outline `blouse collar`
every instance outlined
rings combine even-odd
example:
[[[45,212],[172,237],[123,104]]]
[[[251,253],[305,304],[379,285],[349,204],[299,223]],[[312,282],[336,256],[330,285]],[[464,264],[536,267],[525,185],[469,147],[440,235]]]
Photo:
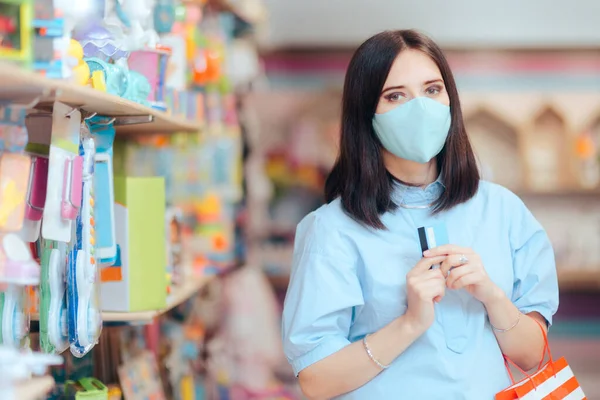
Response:
[[[435,181],[423,188],[421,187],[410,186],[402,183],[394,179],[392,195],[392,200],[398,205],[414,205],[412,206],[427,205],[433,203],[441,196],[445,189],[441,172]]]

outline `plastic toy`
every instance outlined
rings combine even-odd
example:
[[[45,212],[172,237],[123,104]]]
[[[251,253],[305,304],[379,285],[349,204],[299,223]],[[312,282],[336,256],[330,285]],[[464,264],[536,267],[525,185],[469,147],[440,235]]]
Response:
[[[40,289],[40,340],[41,348],[47,353],[61,353],[69,347],[67,321],[67,311],[65,277],[66,275],[66,256],[67,244],[58,242],[42,240],[42,246],[41,267],[42,273]]]
[[[135,71],[129,71],[127,74],[127,83],[125,93],[121,96],[124,98],[144,105],[149,106],[148,98],[152,90],[151,86],[146,77],[139,73]]]
[[[92,57],[88,58],[84,58],[89,67],[92,74],[99,71],[103,74],[106,87],[106,92],[118,96],[123,96],[127,88],[127,72],[123,70],[120,66],[114,64],[110,64],[99,58]]]
[[[87,85],[91,75],[89,65],[83,60],[84,54],[83,49],[80,43],[75,40],[71,39],[68,51],[69,60],[69,64],[72,69],[72,80],[76,83],[82,86]]]
[[[0,59],[6,59],[27,64],[31,61],[32,49],[31,50],[32,32],[31,26],[32,14],[32,0],[0,0]]]
[[[82,47],[86,58],[96,58],[106,62],[110,60],[120,60],[129,56],[129,52],[125,50],[122,41],[116,39],[112,33],[105,28],[97,24],[91,24],[85,29],[80,30],[75,33],[75,38],[78,40]]]
[[[153,20],[152,12],[153,8],[153,0],[112,0],[114,13],[105,20],[105,24],[114,26],[120,24],[124,27],[123,31],[127,41],[127,48],[131,51],[147,48],[153,48],[159,43],[159,38],[155,31],[151,27]]]
[[[128,64],[131,70],[136,71],[144,76],[150,84],[151,90],[147,98],[150,102],[151,107],[162,110],[166,110],[165,95],[165,85],[166,71],[170,54],[170,49],[165,47],[158,47],[154,50],[143,50],[132,52],[128,61]]]
[[[82,137],[81,151],[83,155],[83,191],[81,211],[77,218],[73,248],[69,251],[67,273],[67,300],[69,315],[68,322],[71,353],[77,357],[82,357],[90,351],[97,341],[102,327],[101,313],[98,306],[98,291],[97,278],[98,274],[95,253],[94,185],[94,178],[93,180],[95,147],[94,141],[89,137]]]

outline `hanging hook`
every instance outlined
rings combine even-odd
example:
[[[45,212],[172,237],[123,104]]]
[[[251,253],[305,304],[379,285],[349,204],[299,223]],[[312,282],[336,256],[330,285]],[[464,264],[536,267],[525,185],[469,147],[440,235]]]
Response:
[[[92,113],[84,118],[85,121],[86,119],[86,121],[91,119],[97,115],[97,113],[96,112],[92,112]]]
[[[65,115],[66,118],[70,118],[72,114],[76,111],[77,111],[77,108],[74,108],[67,113]]]

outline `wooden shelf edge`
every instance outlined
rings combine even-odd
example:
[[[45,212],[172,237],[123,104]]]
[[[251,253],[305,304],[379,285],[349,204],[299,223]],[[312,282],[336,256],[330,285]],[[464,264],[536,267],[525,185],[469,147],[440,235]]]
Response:
[[[216,275],[207,275],[202,277],[192,278],[182,286],[174,289],[172,294],[167,300],[167,305],[164,309],[138,312],[103,312],[102,314],[104,322],[119,322],[150,321],[176,307],[190,298],[201,289],[214,279],[216,278]]]
[[[167,300],[167,305],[164,309],[135,312],[121,312],[103,311],[102,316],[103,322],[122,322],[149,321],[167,312],[176,307],[190,298],[201,289],[218,276],[216,275],[205,275],[205,276],[189,278],[185,284],[179,287],[174,288],[172,295]],[[39,314],[31,314],[31,321],[39,321]]]
[[[45,397],[53,388],[55,384],[54,379],[50,376],[45,376],[41,377],[35,377],[30,380],[20,383],[16,387],[15,394],[15,398],[22,400],[36,400]]]
[[[65,81],[49,79],[41,75],[15,66],[5,62],[0,62],[0,101],[30,102],[39,97],[39,106],[47,105],[54,101],[59,101],[73,107],[77,107],[86,111],[109,117],[150,115],[155,119],[152,123],[133,125],[116,126],[117,135],[131,135],[136,134],[159,133],[200,132],[203,128],[203,123],[195,121],[191,122],[119,97],[90,88],[81,86]]]

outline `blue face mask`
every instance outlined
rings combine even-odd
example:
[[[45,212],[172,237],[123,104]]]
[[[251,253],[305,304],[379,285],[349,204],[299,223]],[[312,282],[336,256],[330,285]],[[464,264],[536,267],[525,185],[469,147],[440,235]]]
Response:
[[[427,163],[442,150],[449,132],[451,122],[450,107],[440,103],[427,97],[419,97],[382,114],[375,114],[373,121],[373,127],[384,148],[398,157],[421,163]]]

